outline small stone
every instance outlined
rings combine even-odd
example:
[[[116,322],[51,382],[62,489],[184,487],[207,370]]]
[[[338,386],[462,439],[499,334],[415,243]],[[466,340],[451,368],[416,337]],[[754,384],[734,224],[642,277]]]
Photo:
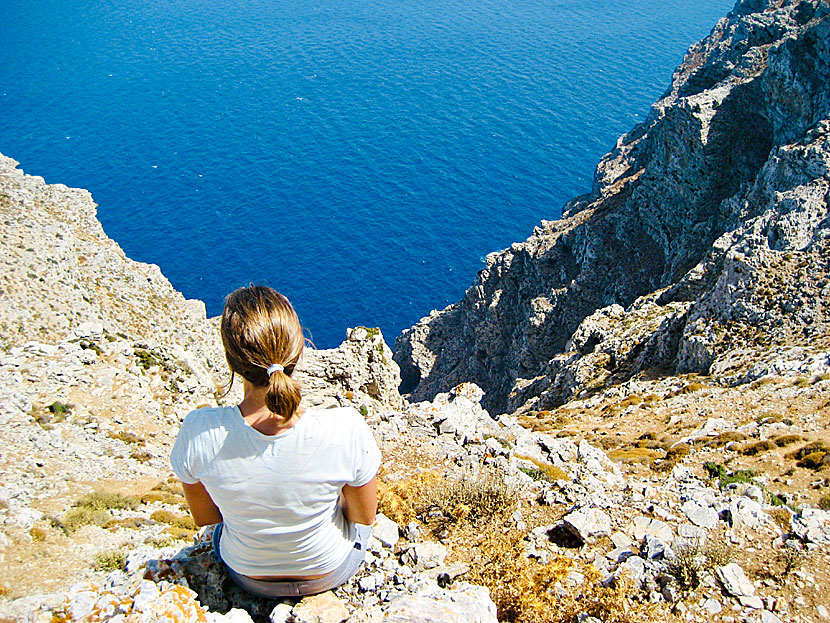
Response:
[[[652,560],[665,558],[669,557],[671,550],[667,544],[650,534],[645,535],[643,547],[643,553],[646,558]]]
[[[781,619],[777,616],[771,612],[767,610],[763,610],[761,613],[761,623],[782,623]]]
[[[292,610],[295,623],[340,623],[348,618],[349,614],[343,602],[339,599],[330,591],[321,594],[303,598]]]
[[[253,623],[253,620],[248,612],[239,608],[233,608],[224,615],[224,623]]]
[[[717,569],[717,575],[723,584],[726,591],[731,595],[737,597],[746,597],[755,595],[755,588],[753,583],[749,580],[740,566],[735,563],[730,563]]]
[[[394,547],[397,543],[399,539],[399,529],[398,524],[379,512],[376,517],[375,523],[372,527],[372,536],[378,539],[383,546],[388,547]]]
[[[623,574],[628,574],[631,579],[636,583],[640,583],[642,581],[645,574],[645,560],[638,556],[631,556],[624,561],[617,570],[613,576],[616,578]]]
[[[606,556],[608,559],[619,563],[624,561],[631,556],[635,555],[631,547],[626,546],[624,547],[618,547],[611,551],[606,554]]]
[[[160,592],[158,587],[155,583],[148,580],[142,580],[134,598],[133,608],[139,612],[143,612],[148,608],[159,598]]]
[[[764,606],[762,599],[756,595],[751,595],[749,596],[738,596],[738,600],[742,606],[758,610],[762,610]]]
[[[270,623],[287,623],[291,616],[292,606],[281,602],[274,607],[269,616]]]
[[[717,614],[722,611],[722,607],[721,603],[717,600],[713,598],[708,598],[703,602],[702,606],[704,610],[711,615]]]
[[[828,608],[823,605],[819,605],[818,607],[817,605],[817,613],[820,618],[825,619],[830,619],[830,612],[828,612]]]
[[[596,508],[589,508],[575,511],[567,515],[563,518],[564,526],[569,530],[580,538],[584,542],[592,541],[596,537],[610,535],[611,522],[609,516],[601,510]]]
[[[716,511],[709,506],[705,506],[694,500],[688,500],[682,505],[681,509],[689,520],[696,525],[707,529],[714,528],[718,522],[718,515]]]
[[[631,538],[627,535],[620,531],[616,531],[609,537],[616,548],[622,548],[631,546],[633,542],[632,542]]]
[[[442,565],[449,552],[446,547],[438,543],[426,541],[418,543],[406,552],[402,561],[405,564],[413,563],[418,565],[423,568],[428,569]]]

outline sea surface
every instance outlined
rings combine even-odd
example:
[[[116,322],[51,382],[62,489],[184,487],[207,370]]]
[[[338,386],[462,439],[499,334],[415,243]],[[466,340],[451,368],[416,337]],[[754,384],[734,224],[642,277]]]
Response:
[[[282,290],[293,302],[318,347],[337,346],[350,325],[380,326],[388,342],[431,310],[459,300],[489,253],[526,238],[541,219],[559,218],[563,202],[590,189],[594,166],[622,134],[647,116],[651,103],[664,92],[688,45],[705,36],[733,6],[728,0],[53,0],[1,0],[0,5],[0,152],[19,161],[26,172],[92,191],[104,229],[133,259],[155,263],[186,297],[203,299],[210,315],[220,314],[225,294],[252,281]]]

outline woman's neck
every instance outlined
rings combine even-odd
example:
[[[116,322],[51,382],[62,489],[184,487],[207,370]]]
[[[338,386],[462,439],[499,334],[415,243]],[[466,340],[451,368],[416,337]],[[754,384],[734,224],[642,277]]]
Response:
[[[238,407],[245,421],[259,432],[266,435],[275,435],[291,428],[299,421],[303,408],[298,409],[289,419],[285,415],[271,413],[266,405],[265,397],[267,392],[267,387],[258,387],[243,379],[244,383],[244,396]]]

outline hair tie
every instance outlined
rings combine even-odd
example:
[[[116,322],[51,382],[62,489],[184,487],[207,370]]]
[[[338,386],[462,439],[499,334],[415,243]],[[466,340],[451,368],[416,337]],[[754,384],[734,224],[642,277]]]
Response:
[[[285,368],[281,365],[276,363],[271,365],[267,368],[267,372],[269,376],[276,372],[283,372]]]

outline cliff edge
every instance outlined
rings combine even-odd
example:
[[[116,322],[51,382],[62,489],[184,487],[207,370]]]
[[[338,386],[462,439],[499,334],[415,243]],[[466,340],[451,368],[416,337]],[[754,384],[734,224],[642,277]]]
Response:
[[[827,335],[826,304],[830,295],[825,278],[830,172],[830,6],[820,0],[784,1],[744,0],[717,24],[709,36],[690,48],[664,96],[655,103],[647,120],[622,137],[596,168],[592,192],[568,202],[561,221],[543,221],[526,241],[487,256],[486,265],[460,302],[430,314],[400,336],[393,347],[403,380],[402,391],[423,400],[466,379],[486,389],[485,406],[495,412],[557,405],[587,388],[623,381],[639,373],[723,372],[730,354],[742,349],[744,363],[776,346],[816,346],[817,338]],[[649,316],[652,328],[622,339],[635,314],[638,319]]]

